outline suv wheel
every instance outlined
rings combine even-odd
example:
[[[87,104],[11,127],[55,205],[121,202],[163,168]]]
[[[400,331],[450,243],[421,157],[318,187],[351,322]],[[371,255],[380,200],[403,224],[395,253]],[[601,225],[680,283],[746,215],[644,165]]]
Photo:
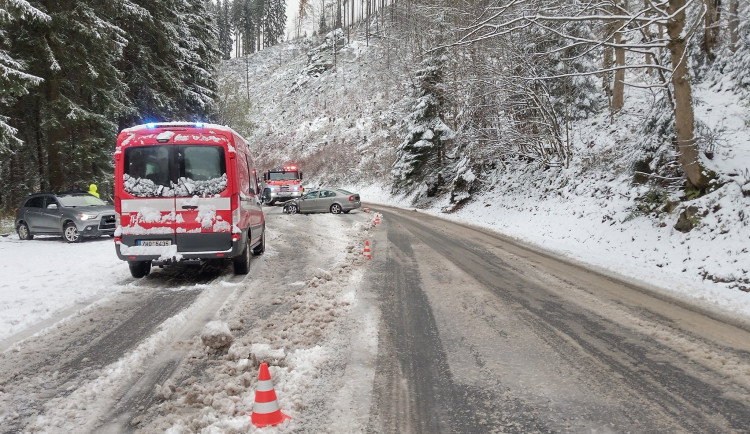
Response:
[[[341,205],[335,203],[333,204],[332,204],[330,208],[330,212],[333,214],[339,214],[342,212],[342,208]]]
[[[28,227],[26,223],[20,223],[17,228],[17,232],[20,240],[29,240],[33,239],[33,235],[30,232]]]
[[[64,226],[63,231],[63,236],[65,240],[69,243],[75,243],[79,242],[81,237],[75,224],[71,222],[67,222]]]
[[[151,268],[151,261],[128,261],[129,268],[131,273],[132,277],[137,278],[141,278],[146,276],[150,274]]]

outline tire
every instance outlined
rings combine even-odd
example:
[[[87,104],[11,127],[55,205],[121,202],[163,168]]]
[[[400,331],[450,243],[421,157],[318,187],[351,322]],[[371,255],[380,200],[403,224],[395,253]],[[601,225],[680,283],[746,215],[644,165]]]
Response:
[[[253,256],[258,256],[262,255],[265,251],[265,228],[264,226],[260,244],[255,247],[252,252]]]
[[[141,278],[146,276],[150,274],[151,268],[151,261],[128,261],[128,263],[131,275],[135,278]]]
[[[293,203],[286,206],[286,212],[289,214],[295,214],[299,211],[296,204],[294,203]]]
[[[81,237],[77,228],[73,222],[67,222],[63,227],[63,237],[67,243],[77,243],[81,241]]]
[[[29,240],[33,239],[33,235],[31,234],[27,225],[28,224],[21,222],[16,229],[20,240]]]
[[[335,203],[330,206],[330,212],[333,214],[338,214],[342,213],[343,210],[340,204]]]
[[[244,275],[248,274],[250,267],[250,262],[251,256],[250,252],[249,243],[246,244],[241,255],[238,256],[233,259],[233,268],[234,274],[239,275]],[[248,237],[248,243],[249,241],[249,235]]]

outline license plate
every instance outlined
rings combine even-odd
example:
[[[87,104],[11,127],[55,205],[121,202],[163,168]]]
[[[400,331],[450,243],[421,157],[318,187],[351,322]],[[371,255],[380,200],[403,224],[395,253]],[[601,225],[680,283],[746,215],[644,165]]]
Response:
[[[137,245],[140,246],[167,246],[171,245],[171,240],[137,240]]]

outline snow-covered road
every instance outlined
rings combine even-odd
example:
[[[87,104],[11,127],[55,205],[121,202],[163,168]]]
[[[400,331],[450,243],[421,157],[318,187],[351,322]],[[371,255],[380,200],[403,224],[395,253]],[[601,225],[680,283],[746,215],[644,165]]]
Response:
[[[268,231],[266,254],[253,260],[249,276],[233,276],[230,266],[166,267],[141,280],[130,278],[126,264],[116,260],[109,238],[71,245],[52,238],[22,242],[8,238],[0,240],[0,258],[6,262],[7,289],[28,291],[28,297],[16,297],[16,310],[29,312],[36,300],[48,314],[41,325],[11,314],[12,303],[3,303],[3,321],[16,328],[5,336],[0,357],[0,432],[46,432],[239,433],[259,431],[251,422],[260,362],[268,363],[280,408],[292,418],[265,432],[584,432],[735,432],[750,424],[750,332],[665,295],[591,271],[490,232],[442,220],[419,212],[375,206],[382,221],[375,225],[375,213],[284,215],[279,207],[267,207]],[[45,293],[67,308],[46,304]],[[373,259],[362,255],[367,242]]]
[[[131,279],[126,264],[116,259],[111,239],[99,239],[69,246],[58,238],[39,238],[24,242],[10,237],[0,240],[0,255],[4,269],[3,291],[14,304],[3,303],[3,351],[0,355],[0,432],[31,431],[54,432],[122,432],[135,429],[147,432],[249,431],[259,362],[269,362],[282,409],[293,417],[286,429],[295,430],[305,427],[323,427],[330,423],[326,393],[336,391],[348,408],[360,399],[360,385],[371,383],[374,369],[366,369],[365,357],[374,358],[377,332],[377,309],[363,307],[368,297],[358,297],[367,263],[361,254],[365,239],[372,228],[373,214],[287,216],[274,207],[265,209],[270,222],[266,254],[253,260],[249,276],[233,276],[230,266],[170,267],[155,270],[146,279]],[[229,331],[231,346],[212,347],[210,336],[216,329]],[[342,411],[339,422],[346,419],[355,431],[362,427],[355,417]],[[348,368],[351,348],[356,347],[357,366]],[[367,388],[360,409],[369,409]],[[56,300],[65,305],[67,309],[55,309]]]

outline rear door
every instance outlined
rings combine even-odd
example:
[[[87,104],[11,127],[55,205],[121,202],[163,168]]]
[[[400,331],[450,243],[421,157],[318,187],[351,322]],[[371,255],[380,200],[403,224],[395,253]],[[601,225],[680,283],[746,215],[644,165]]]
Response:
[[[168,144],[134,146],[124,149],[123,166],[123,188],[124,192],[121,202],[121,221],[123,241],[127,246],[165,246],[175,244],[175,222],[176,218],[173,182],[172,181],[175,164],[173,146]]]
[[[28,199],[24,205],[24,212],[23,217],[31,232],[42,231],[43,229],[43,223],[41,213],[44,206],[44,196],[35,196]]]
[[[214,251],[224,251],[232,248],[231,234],[233,229],[232,224],[230,184],[228,169],[228,146],[224,145],[187,144],[174,146],[177,162],[177,179],[174,191],[176,220],[176,240],[180,251],[189,252]]]

